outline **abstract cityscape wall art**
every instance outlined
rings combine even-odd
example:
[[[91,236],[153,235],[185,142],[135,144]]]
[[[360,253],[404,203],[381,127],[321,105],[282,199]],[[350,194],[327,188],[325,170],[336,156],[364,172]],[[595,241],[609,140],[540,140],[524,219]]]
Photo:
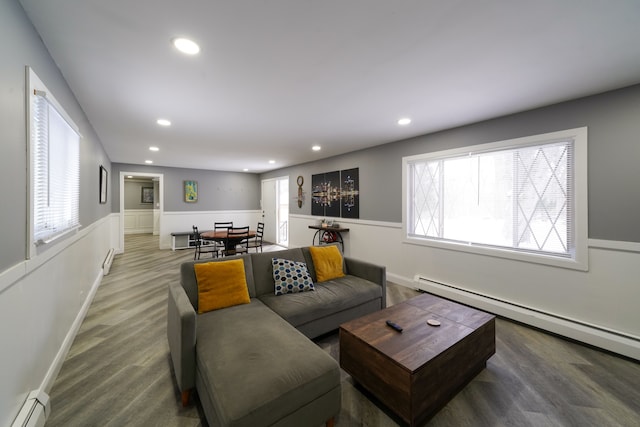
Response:
[[[332,217],[355,218],[359,218],[359,168],[345,170],[328,172],[320,174],[312,175],[312,199],[311,214],[317,216]]]
[[[359,168],[350,169],[341,171],[341,217],[346,218],[359,218]]]

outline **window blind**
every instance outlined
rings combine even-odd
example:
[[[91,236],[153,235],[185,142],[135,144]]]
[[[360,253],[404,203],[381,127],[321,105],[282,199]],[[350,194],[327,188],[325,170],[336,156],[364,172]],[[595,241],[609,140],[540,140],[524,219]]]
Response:
[[[33,243],[44,244],[69,230],[79,226],[79,135],[48,100],[44,92],[34,90],[32,97],[31,131],[33,206]]]
[[[508,248],[512,250],[551,254],[571,258],[574,246],[573,235],[573,139],[529,146],[502,148],[485,152],[471,152],[459,155],[416,160],[409,163],[409,201],[408,236],[445,240],[471,245],[481,245]]]

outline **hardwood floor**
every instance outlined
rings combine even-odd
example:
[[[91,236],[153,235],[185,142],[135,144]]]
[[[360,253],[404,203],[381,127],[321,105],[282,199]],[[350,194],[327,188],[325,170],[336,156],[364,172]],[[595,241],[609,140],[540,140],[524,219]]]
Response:
[[[104,278],[51,392],[52,413],[46,426],[207,426],[197,398],[188,408],[182,408],[171,370],[166,335],[167,284],[178,279],[178,264],[194,257],[191,250],[177,251],[159,250],[157,237],[146,235],[128,235],[125,239],[125,254],[116,256],[109,275]],[[488,360],[487,367],[425,425],[434,426],[640,426],[640,364],[499,318],[496,322],[496,354]],[[398,426],[398,420],[342,372],[342,410],[336,420],[336,427],[367,426],[377,427]],[[389,283],[388,305],[394,304],[416,295],[416,291]],[[317,344],[337,359],[339,349],[337,332],[315,339]],[[267,245],[265,251],[279,248]]]

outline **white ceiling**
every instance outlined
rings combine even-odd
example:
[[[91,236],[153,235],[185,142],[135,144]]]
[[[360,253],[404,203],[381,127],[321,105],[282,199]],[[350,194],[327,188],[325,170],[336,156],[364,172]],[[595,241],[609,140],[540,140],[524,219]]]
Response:
[[[261,172],[313,160],[639,83],[640,79],[640,0],[273,0],[82,0],[19,0],[89,118],[112,162],[139,164],[150,158],[157,165],[221,170]],[[171,38],[187,35],[203,48],[198,56],[188,57],[173,49]],[[172,127],[162,129],[154,122],[160,117],[172,120]],[[395,122],[406,115],[414,121],[402,128]],[[311,152],[313,143],[323,146],[321,152]],[[161,149],[154,154],[147,149],[151,144]]]

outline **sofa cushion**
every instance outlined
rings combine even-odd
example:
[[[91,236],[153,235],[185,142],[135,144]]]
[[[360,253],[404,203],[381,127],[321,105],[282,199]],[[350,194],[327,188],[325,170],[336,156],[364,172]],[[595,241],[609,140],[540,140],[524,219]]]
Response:
[[[347,275],[341,278],[326,282],[315,283],[315,292],[310,292],[277,296],[273,294],[258,296],[263,303],[296,327],[334,314],[355,307],[373,300],[382,298],[382,287],[364,279],[355,276]]]
[[[318,282],[324,282],[344,276],[342,255],[336,245],[330,245],[332,246],[314,247],[316,246],[308,247],[313,260],[316,276]]]
[[[273,272],[273,276],[275,284],[275,295],[280,295],[314,290],[314,286],[307,268],[306,263],[298,262],[280,258],[272,258]]]
[[[198,287],[198,313],[202,313],[241,304],[248,304],[250,300],[245,276],[244,263],[242,259],[227,260],[229,261],[201,263],[194,266]]]
[[[240,427],[260,425],[271,425],[309,403],[333,390],[340,385],[340,371],[337,363],[333,358],[258,300],[252,299],[250,304],[236,306],[203,314],[198,316],[197,342],[197,368],[209,396],[214,396],[213,403],[218,420],[217,425]]]

